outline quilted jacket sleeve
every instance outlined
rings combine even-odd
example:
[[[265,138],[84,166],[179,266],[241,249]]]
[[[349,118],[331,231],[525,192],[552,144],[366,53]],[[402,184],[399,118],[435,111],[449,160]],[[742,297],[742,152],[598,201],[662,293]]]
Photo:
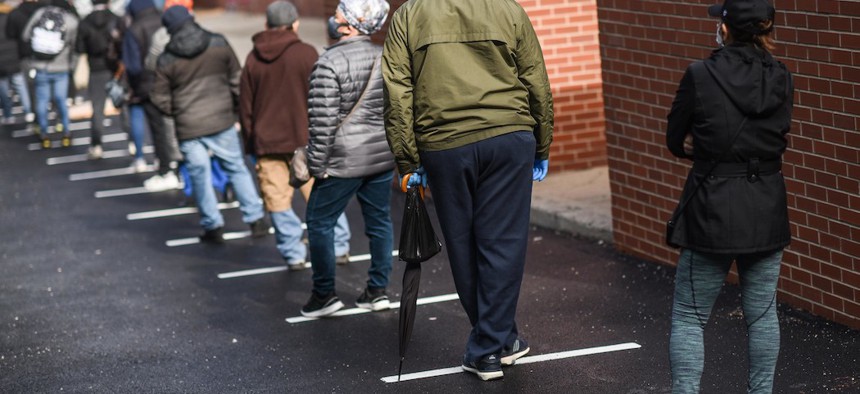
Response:
[[[310,88],[308,102],[309,128],[309,140],[307,152],[308,167],[312,176],[320,178],[325,177],[327,166],[331,153],[339,120],[340,96],[340,88],[336,73],[331,66],[323,62],[318,62],[314,67],[310,77]]]

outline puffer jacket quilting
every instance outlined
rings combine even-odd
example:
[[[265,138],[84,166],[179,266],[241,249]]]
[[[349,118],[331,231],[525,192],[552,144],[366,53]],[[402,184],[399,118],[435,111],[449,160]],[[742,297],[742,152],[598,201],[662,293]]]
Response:
[[[309,127],[308,164],[311,174],[316,177],[331,176],[343,178],[352,178],[370,175],[393,169],[395,165],[393,156],[386,140],[383,113],[383,85],[381,68],[378,64],[382,48],[372,43],[368,36],[359,36],[338,43],[330,47],[321,56],[315,65],[311,76],[308,109],[309,113]],[[366,87],[367,91],[360,105],[349,115]]]

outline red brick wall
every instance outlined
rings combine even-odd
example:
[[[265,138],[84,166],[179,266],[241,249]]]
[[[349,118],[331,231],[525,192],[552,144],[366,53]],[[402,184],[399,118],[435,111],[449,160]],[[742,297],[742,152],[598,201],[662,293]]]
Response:
[[[574,169],[584,169],[606,164],[606,142],[604,132],[603,96],[600,74],[600,59],[596,5],[595,0],[518,0],[529,15],[540,39],[546,62],[555,101],[555,131],[550,160],[551,172]],[[325,0],[327,14],[333,14],[339,0]],[[392,12],[406,1],[400,0],[389,0]],[[385,30],[375,37],[379,41],[384,39]]]
[[[824,317],[860,329],[860,131],[860,2],[828,0],[776,0],[779,49],[774,53],[795,73],[796,103],[789,150],[785,156],[784,172],[787,177],[793,241],[786,254],[780,281],[780,299]],[[624,252],[673,265],[678,253],[663,244],[664,225],[677,201],[689,163],[672,158],[664,144],[666,116],[679,81],[687,64],[707,56],[714,46],[715,20],[706,17],[705,6],[715,0],[672,1],[636,0],[598,0],[610,175],[613,198],[613,227],[616,246]]]

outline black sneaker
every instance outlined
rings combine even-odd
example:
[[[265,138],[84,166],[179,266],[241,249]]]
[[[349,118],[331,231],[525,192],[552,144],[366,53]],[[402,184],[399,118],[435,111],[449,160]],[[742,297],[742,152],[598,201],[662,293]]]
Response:
[[[380,289],[376,289],[366,288],[356,301],[356,306],[360,308],[368,309],[372,311],[376,311],[385,310],[390,308],[390,302],[384,288]]]
[[[224,232],[223,227],[219,227],[210,230],[206,230],[199,238],[201,243],[220,244],[224,244],[225,242],[223,235]]]
[[[500,362],[502,366],[509,366],[514,365],[517,359],[527,354],[530,350],[530,348],[525,340],[517,338],[514,342],[510,347],[505,347],[502,351],[500,355]]]
[[[260,238],[269,235],[270,226],[264,217],[250,224],[251,234],[251,238]]]
[[[495,355],[490,354],[475,362],[468,362],[464,360],[462,366],[462,370],[476,374],[481,380],[485,381],[503,378],[503,372],[499,358]]]
[[[306,317],[322,317],[330,315],[335,312],[344,307],[344,305],[339,299],[334,292],[332,292],[324,296],[319,296],[313,291],[311,296],[307,303],[302,307],[301,314]]]

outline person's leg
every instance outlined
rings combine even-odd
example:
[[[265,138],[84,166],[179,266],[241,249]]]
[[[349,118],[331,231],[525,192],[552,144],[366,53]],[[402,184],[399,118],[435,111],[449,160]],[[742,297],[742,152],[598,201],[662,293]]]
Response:
[[[64,137],[70,137],[71,133],[69,126],[69,116],[68,105],[66,99],[68,98],[70,81],[69,74],[68,72],[61,72],[57,73],[50,73],[50,77],[52,88],[52,93],[54,100],[56,110],[60,118]]]
[[[361,183],[361,178],[338,178],[330,177],[325,179],[317,179],[313,186],[313,190],[308,201],[306,216],[310,254],[313,271],[313,291],[321,297],[335,291],[335,257],[333,241],[334,233],[334,227],[338,217],[343,213],[350,199],[357,191]]]
[[[776,292],[783,252],[779,250],[775,252],[742,255],[738,257],[738,269],[742,291],[742,304],[748,331],[749,370],[748,383],[748,393],[772,393],[774,377],[780,346],[780,332],[777,311]]]
[[[368,270],[367,288],[372,290],[387,288],[392,265],[393,235],[393,228],[390,211],[391,191],[391,184],[393,177],[393,171],[386,171],[376,175],[365,177],[357,192],[357,198],[361,206],[365,224],[365,232],[370,241],[371,264]]]
[[[37,71],[35,77],[35,93],[36,103],[35,108],[37,123],[43,138],[46,138],[48,133],[48,129],[47,108],[51,93],[50,89],[50,85],[47,72],[41,71]]]
[[[112,74],[108,71],[99,71],[90,73],[88,85],[88,95],[91,101],[93,111],[91,119],[91,146],[102,145],[102,137],[104,129],[104,121],[105,117],[104,113],[107,95],[105,86],[112,77]]]
[[[342,213],[338,218],[334,230],[334,245],[335,255],[338,257],[347,257],[349,253],[350,249],[351,230],[345,213]],[[312,177],[308,182],[303,185],[299,189],[305,201],[309,201],[309,197],[315,180]]]
[[[10,82],[10,77],[0,77],[0,105],[2,105],[2,114],[5,121],[12,118],[12,107],[13,103],[9,88]]]
[[[161,112],[154,104],[147,100],[143,105],[146,118],[153,140],[155,155],[158,160],[159,166],[157,170],[157,174],[163,176],[175,168],[171,168],[171,163],[176,163],[175,155],[172,151],[171,140],[168,136],[164,118]]]
[[[733,256],[696,252],[686,249],[681,252],[676,272],[669,350],[672,378],[672,393],[698,393],[703,370],[705,353],[703,337],[704,328],[709,318],[713,306],[719,294],[726,276],[733,260]]]
[[[17,92],[21,104],[25,115],[32,113],[31,100],[27,83],[26,79],[23,72],[18,72],[20,73],[13,74],[10,78],[13,89]]]
[[[265,213],[253,179],[245,163],[241,143],[238,136],[238,132],[233,126],[222,132],[201,138],[217,160],[226,174],[239,202],[244,222],[250,224],[264,217]]]
[[[305,262],[307,253],[305,245],[301,241],[303,230],[301,226],[301,221],[292,209],[293,188],[289,184],[289,174],[285,155],[274,156],[258,156],[256,168],[260,186],[260,190],[264,200],[264,205],[270,213],[275,231],[276,246],[282,257],[291,265]]]
[[[141,104],[128,105],[129,120],[131,135],[134,145],[135,151],[134,155],[136,159],[143,159],[144,155],[143,150],[143,146],[145,138],[146,117],[144,108]]]
[[[474,202],[474,236],[476,247],[475,261],[478,272],[478,322],[473,328],[467,352],[467,359],[476,360],[490,354],[500,354],[503,348],[513,344],[518,335],[515,319],[516,311],[524,269],[529,227],[535,140],[532,132],[516,132],[477,142],[479,162],[478,179]]]
[[[211,230],[224,226],[223,218],[217,206],[217,198],[210,182],[211,174],[211,170],[210,159],[207,148],[199,139],[193,139],[180,142],[180,148],[185,158],[185,163],[192,186],[193,194],[201,216],[200,225],[206,230]]]

